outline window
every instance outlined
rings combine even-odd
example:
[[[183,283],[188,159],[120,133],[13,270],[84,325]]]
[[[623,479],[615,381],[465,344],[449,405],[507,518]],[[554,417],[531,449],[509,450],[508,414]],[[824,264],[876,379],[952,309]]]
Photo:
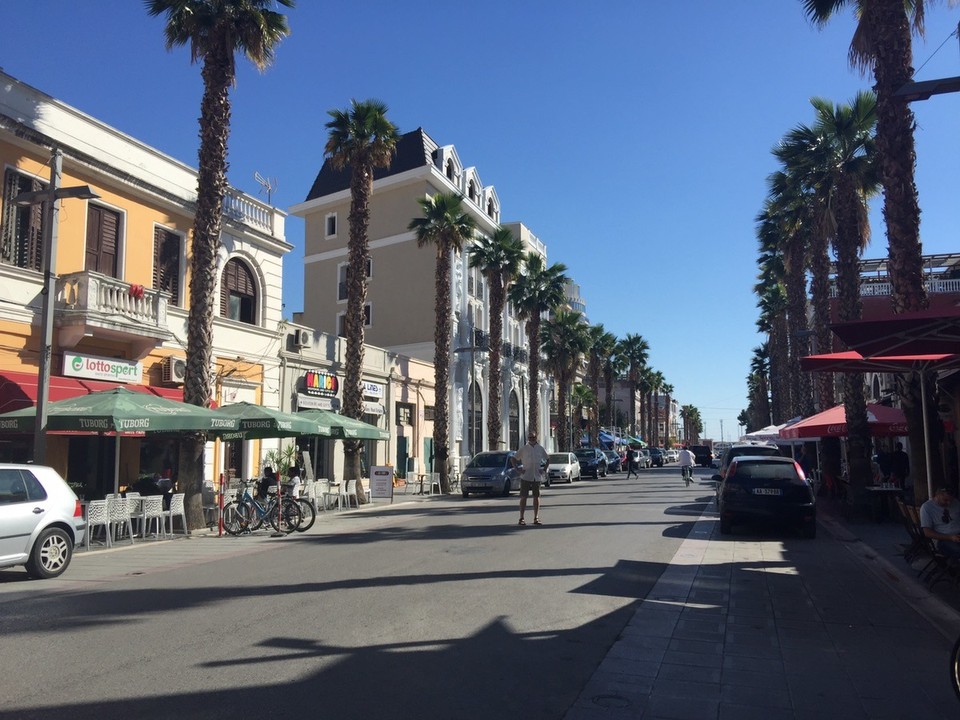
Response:
[[[343,263],[338,266],[337,300],[342,302],[348,300],[347,271],[349,267],[349,263]],[[369,280],[372,276],[372,259],[368,257],[366,265],[366,278]]]
[[[408,403],[398,402],[396,404],[396,424],[399,425],[411,426],[413,423],[414,412],[415,410],[414,405]]]
[[[435,415],[435,406],[430,406],[428,405],[424,407],[424,421],[434,421]]]
[[[236,259],[232,259],[227,262],[224,270],[221,283],[221,316],[237,321],[250,324],[256,324],[257,293],[252,272],[245,263]]]
[[[339,313],[337,317],[338,335],[342,337],[346,337],[346,313]],[[371,327],[372,321],[372,311],[370,303],[364,305],[364,327],[367,328]]]
[[[446,176],[449,180],[453,181],[455,178],[454,165],[452,160],[448,158],[446,165]]]
[[[325,218],[325,239],[336,237],[337,233],[337,213],[328,213]]]
[[[97,272],[114,278],[118,277],[118,263],[119,245],[121,233],[121,218],[120,213],[101,206],[90,204],[88,210],[85,262],[85,270],[89,272]]]
[[[468,198],[473,201],[476,201],[477,197],[477,191],[476,186],[473,180],[470,180],[468,184]]]
[[[42,268],[42,241],[43,235],[42,216],[42,205],[17,206],[13,199],[22,192],[43,190],[47,184],[8,168],[5,174],[3,204],[2,228],[0,228],[0,262],[38,271]]]
[[[487,213],[490,218],[495,218],[495,207],[492,199],[489,199],[487,206]]]
[[[153,287],[158,290],[166,291],[171,295],[171,305],[180,305],[179,283],[181,248],[181,238],[177,233],[160,227],[155,228],[153,268]]]

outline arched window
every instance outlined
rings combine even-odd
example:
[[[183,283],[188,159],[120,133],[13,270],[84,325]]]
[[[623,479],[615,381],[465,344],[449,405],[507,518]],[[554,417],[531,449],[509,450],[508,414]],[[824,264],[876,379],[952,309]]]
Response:
[[[455,178],[454,165],[452,160],[448,159],[446,166],[446,176],[449,180],[453,181]]]
[[[253,274],[247,265],[238,259],[232,259],[227,262],[222,276],[220,304],[222,316],[233,320],[250,324],[256,324],[257,294]]]
[[[487,206],[487,212],[488,216],[495,219],[495,207],[492,199],[489,199]]]
[[[509,397],[509,448],[518,448],[521,446],[520,439],[520,418],[519,401],[516,392],[512,391]]]
[[[477,197],[476,185],[472,179],[468,184],[468,196],[470,200],[475,201]]]

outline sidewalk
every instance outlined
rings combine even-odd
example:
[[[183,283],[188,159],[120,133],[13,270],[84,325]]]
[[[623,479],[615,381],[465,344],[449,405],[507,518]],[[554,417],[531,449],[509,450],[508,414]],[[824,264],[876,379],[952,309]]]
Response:
[[[900,524],[846,524],[823,507],[817,540],[758,534],[721,536],[711,503],[565,717],[569,720],[592,720],[620,718],[739,719],[815,718],[819,720],[874,718],[956,718],[960,707],[948,679],[948,657],[960,626],[952,589],[942,597],[924,589],[895,550],[905,532]]]

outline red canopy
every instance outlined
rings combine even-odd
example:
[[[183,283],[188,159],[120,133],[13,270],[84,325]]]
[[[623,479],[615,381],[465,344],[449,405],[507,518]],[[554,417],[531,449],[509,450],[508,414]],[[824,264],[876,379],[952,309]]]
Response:
[[[864,357],[860,352],[852,351],[802,357],[800,363],[803,371],[843,372],[904,372],[914,370],[937,369],[946,369],[960,367],[960,354],[894,355]]]
[[[788,439],[831,437],[846,437],[847,429],[844,405],[839,405],[783,428],[780,432],[780,437]],[[872,436],[903,436],[907,434],[907,428],[905,416],[901,410],[877,404],[867,404],[868,420]]]
[[[960,308],[951,313],[940,309],[901,314],[878,320],[863,320],[832,324],[831,329],[848,347],[866,356],[914,354],[960,353]]]

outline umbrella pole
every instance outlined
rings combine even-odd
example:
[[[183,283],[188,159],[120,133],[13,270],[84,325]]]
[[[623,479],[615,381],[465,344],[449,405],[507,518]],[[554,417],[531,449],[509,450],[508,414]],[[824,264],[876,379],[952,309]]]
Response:
[[[933,499],[933,493],[930,449],[929,445],[927,407],[927,397],[925,383],[925,374],[922,369],[920,372],[921,388],[921,404],[923,416],[923,424],[924,446],[928,499]]]
[[[119,494],[119,483],[120,461],[120,436],[118,433],[115,437],[115,447],[114,470],[114,493]]]

